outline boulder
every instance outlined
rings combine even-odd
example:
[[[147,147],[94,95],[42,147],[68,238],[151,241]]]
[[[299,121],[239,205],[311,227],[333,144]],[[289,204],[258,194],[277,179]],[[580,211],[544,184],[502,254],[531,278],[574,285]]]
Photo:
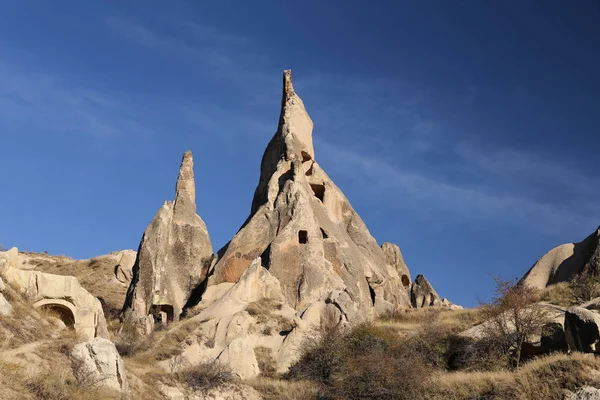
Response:
[[[7,301],[2,293],[0,293],[0,316],[12,316],[14,311],[12,305]]]
[[[262,400],[260,393],[250,386],[238,384],[227,384],[219,386],[206,390],[199,391],[187,390],[183,391],[179,388],[159,384],[161,394],[170,400],[254,400]]]
[[[533,288],[542,289],[548,286],[556,283],[569,281],[585,270],[596,273],[600,271],[600,250],[599,246],[600,232],[600,227],[585,239],[578,243],[570,243],[561,245],[551,250],[540,258],[530,269],[524,276],[521,281]]]
[[[411,302],[413,307],[417,308],[421,308],[441,305],[441,299],[435,290],[426,278],[422,275],[418,275],[415,280],[412,284],[411,289]]]
[[[115,267],[114,274],[115,272],[115,278],[121,283],[129,285],[133,276],[133,266],[134,266],[137,254],[134,250],[125,250],[120,252],[121,254],[118,263]]]
[[[0,292],[3,292],[5,289],[6,288],[5,285],[4,280],[3,282],[2,278],[0,278]]]
[[[252,345],[243,338],[237,338],[228,344],[224,351],[219,356],[217,360],[221,363],[229,367],[233,373],[237,375],[242,379],[251,379],[256,377],[259,375],[260,371],[256,357]]]
[[[122,360],[113,343],[107,339],[99,338],[93,340],[75,345],[71,353],[74,375],[80,383],[92,385],[101,385],[115,390],[124,391],[128,391],[128,385],[125,368]]]
[[[122,311],[122,320],[145,327],[146,333],[151,330],[155,321],[170,322],[178,319],[192,292],[205,279],[213,254],[212,247],[206,225],[196,212],[194,175],[192,153],[188,151],[183,156],[176,187],[176,194],[174,202],[166,202],[159,210],[145,231],[141,241],[133,269],[133,275]]]
[[[600,348],[596,348],[600,338],[600,315],[592,311],[579,307],[571,307],[565,313],[565,317],[564,328],[566,341],[570,350],[588,353],[593,353],[600,352]]]

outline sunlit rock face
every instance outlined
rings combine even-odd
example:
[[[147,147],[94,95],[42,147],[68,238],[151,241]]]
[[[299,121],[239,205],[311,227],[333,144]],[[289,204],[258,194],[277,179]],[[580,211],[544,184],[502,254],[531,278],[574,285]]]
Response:
[[[175,200],[164,203],[144,232],[133,268],[133,275],[122,312],[122,319],[127,323],[133,323],[144,328],[146,332],[151,331],[155,321],[167,323],[178,319],[193,290],[204,280],[213,255],[211,241],[205,224],[196,211],[194,174],[192,153],[188,151],[183,156],[176,186]]]
[[[235,283],[254,260],[260,257],[262,266],[281,283],[282,291],[287,303],[299,312],[318,302],[323,302],[327,318],[342,322],[358,322],[399,307],[410,307],[410,298],[399,273],[399,263],[392,265],[348,200],[316,161],[312,135],[313,123],[292,84],[291,71],[284,71],[282,105],[277,131],[269,143],[262,159],[260,177],[253,199],[250,216],[236,235],[220,252],[208,281],[208,287],[228,283]],[[408,269],[402,261],[404,270],[410,281]]]

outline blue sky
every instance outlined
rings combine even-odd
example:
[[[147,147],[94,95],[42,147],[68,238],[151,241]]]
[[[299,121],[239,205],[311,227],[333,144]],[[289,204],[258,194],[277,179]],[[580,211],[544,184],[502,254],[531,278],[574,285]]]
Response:
[[[292,68],[295,86],[313,119],[316,158],[347,196],[379,242],[390,241],[399,244],[413,275],[424,272],[442,296],[469,306],[488,296],[493,284],[490,273],[514,278],[525,272],[544,252],[561,243],[581,240],[600,224],[598,170],[600,87],[600,9],[595,1],[426,1],[185,2],[181,1],[0,1],[0,216],[0,244],[85,258],[124,248],[136,248],[144,229],[164,200],[172,199],[181,154],[191,148],[195,157],[198,211],[207,224],[216,250],[228,241],[248,215],[264,149],[277,127],[282,69]]]

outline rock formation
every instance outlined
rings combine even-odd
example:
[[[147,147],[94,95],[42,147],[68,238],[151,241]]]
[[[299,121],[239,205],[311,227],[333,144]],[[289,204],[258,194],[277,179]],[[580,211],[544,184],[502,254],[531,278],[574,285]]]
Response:
[[[599,244],[600,232],[600,227],[597,230],[581,242],[577,243],[564,244],[553,249],[540,258],[525,275],[521,281],[529,286],[538,289],[542,289],[550,285],[561,282],[569,281],[582,271],[587,270],[596,274],[600,272],[600,248]]]
[[[114,344],[110,340],[99,338],[93,340],[75,345],[71,353],[74,375],[79,382],[85,385],[101,385],[119,391],[127,391],[128,385],[124,364]]]
[[[290,71],[284,71],[282,105],[278,129],[268,145],[262,160],[259,183],[254,195],[250,217],[231,241],[220,251],[208,282],[208,287],[235,283],[254,260],[260,256],[262,264],[280,283],[286,300],[294,309],[301,311],[318,302],[324,302],[333,310],[327,314],[343,322],[358,322],[398,307],[410,306],[409,300],[396,267],[388,264],[386,256],[343,194],[316,162],[312,136],[313,123],[305,109],[303,102],[294,90]]]
[[[137,256],[136,252],[132,250],[124,250],[119,252],[120,256],[117,264],[114,269],[115,279],[121,283],[129,285],[133,276],[133,267],[135,263]]]
[[[600,315],[587,309],[579,307],[572,307],[566,311],[565,316],[564,328],[566,341],[569,347],[573,351],[578,351],[588,353],[596,353],[600,352],[600,348],[597,348],[598,342],[600,342]]]
[[[76,277],[50,274],[37,271],[18,269],[18,250],[14,248],[0,255],[0,271],[6,280],[8,284],[16,288],[32,302],[35,308],[49,309],[58,314],[65,325],[74,329],[82,338],[91,339],[97,337],[107,338],[108,334],[105,317],[100,301],[81,286]]]
[[[313,123],[293,87],[290,71],[284,71],[283,94],[278,129],[268,145],[262,159],[259,182],[254,195],[250,216],[230,242],[220,251],[211,266],[193,317],[201,325],[189,336],[182,357],[189,364],[216,360],[230,366],[236,374],[245,378],[256,376],[258,371],[254,349],[261,347],[271,352],[279,372],[285,372],[296,359],[304,339],[322,328],[357,324],[397,309],[410,307],[410,274],[398,247],[391,244],[380,247],[342,192],[331,180],[316,161],[312,137]]]
[[[435,290],[426,278],[422,275],[418,275],[413,283],[411,287],[411,302],[413,307],[418,308],[429,307],[439,305],[441,305],[441,299]]]
[[[144,232],[133,269],[133,275],[122,311],[122,317],[125,321],[135,323],[145,327],[146,332],[151,331],[155,321],[169,322],[178,319],[193,289],[199,285],[204,279],[213,254],[210,238],[204,222],[196,213],[195,188],[192,153],[188,151],[183,156],[176,187],[176,194],[174,202],[165,202]]]
[[[409,269],[405,262],[399,247],[393,243],[385,242],[381,247],[384,253],[385,257],[387,263],[395,268],[397,272],[400,277],[402,285],[407,289],[409,289],[411,284],[411,278]]]

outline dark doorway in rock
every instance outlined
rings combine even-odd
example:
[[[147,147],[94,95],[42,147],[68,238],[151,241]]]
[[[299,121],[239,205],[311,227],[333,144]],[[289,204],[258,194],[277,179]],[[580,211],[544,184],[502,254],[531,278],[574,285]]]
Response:
[[[308,241],[308,232],[305,230],[300,230],[298,233],[298,239],[300,244],[306,244]]]
[[[164,304],[154,305],[151,308],[151,314],[153,315],[155,323],[165,325],[174,321],[174,309],[172,305]]]
[[[325,193],[325,186],[321,184],[310,184],[311,188],[315,196],[316,197],[322,202],[324,201]]]
[[[406,274],[403,274],[401,277],[401,281],[404,287],[408,287],[410,284],[410,280]]]
[[[368,284],[370,295],[372,302],[373,307],[375,305],[375,301],[376,295],[374,289]]]
[[[40,309],[47,313],[51,316],[55,317],[59,319],[64,323],[66,327],[70,329],[74,329],[75,322],[75,318],[72,311],[68,307],[58,304],[47,304],[40,307]]]
[[[328,239],[329,237],[325,230],[322,228],[320,228],[323,239]]]

